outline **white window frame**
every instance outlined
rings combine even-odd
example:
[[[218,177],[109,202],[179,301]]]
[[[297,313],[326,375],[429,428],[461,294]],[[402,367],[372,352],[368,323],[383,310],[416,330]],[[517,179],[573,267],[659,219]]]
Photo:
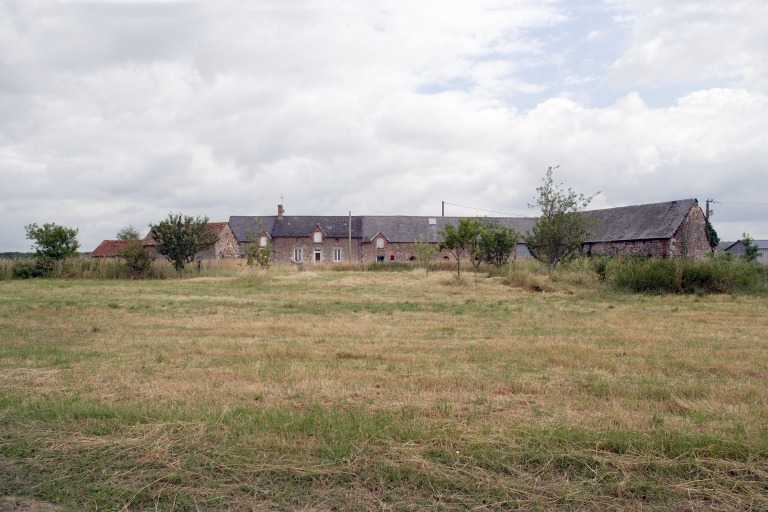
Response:
[[[334,248],[332,254],[333,254],[332,259],[333,262],[341,262],[342,260],[342,250],[339,248]]]
[[[303,251],[301,248],[295,248],[294,251],[294,261],[302,261]]]
[[[376,248],[379,249],[384,249],[385,247],[385,241],[383,237],[378,237],[376,243]]]
[[[323,233],[320,231],[315,231],[313,234],[313,243],[320,244],[318,243],[322,243]]]

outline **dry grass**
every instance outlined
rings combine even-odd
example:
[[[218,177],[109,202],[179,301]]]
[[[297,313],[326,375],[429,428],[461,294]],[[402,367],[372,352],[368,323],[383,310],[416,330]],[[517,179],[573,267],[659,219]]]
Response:
[[[57,281],[0,282],[0,490],[0,494],[25,495],[75,508],[137,510],[154,507],[160,510],[387,509],[505,510],[513,507],[548,509],[744,510],[768,508],[768,389],[765,371],[768,349],[763,326],[768,307],[765,297],[691,297],[606,294],[561,278],[551,283],[551,292],[531,292],[529,284],[467,275],[459,283],[451,273],[418,271],[394,273],[238,269],[234,275],[151,282]]]

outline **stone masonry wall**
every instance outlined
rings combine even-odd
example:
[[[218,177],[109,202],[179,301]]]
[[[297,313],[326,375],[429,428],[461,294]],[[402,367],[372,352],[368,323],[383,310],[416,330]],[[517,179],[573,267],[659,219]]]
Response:
[[[711,250],[705,231],[706,219],[698,204],[694,204],[676,232],[670,243],[670,253],[675,256],[685,256],[699,260],[704,258]]]
[[[333,249],[341,249],[341,263],[349,263],[349,238],[341,238],[324,237],[322,243],[316,245],[310,235],[306,237],[277,237],[272,242],[271,262],[275,264],[294,264],[294,252],[296,248],[302,250],[302,259],[300,263],[307,265],[318,263],[333,263]],[[360,261],[360,240],[352,238],[352,256],[351,261],[355,263]],[[320,250],[320,262],[315,262],[315,250]]]

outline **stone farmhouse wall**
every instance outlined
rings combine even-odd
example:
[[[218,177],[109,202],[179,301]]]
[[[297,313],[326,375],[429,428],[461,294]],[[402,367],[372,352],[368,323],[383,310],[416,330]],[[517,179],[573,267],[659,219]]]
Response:
[[[204,259],[227,259],[240,257],[240,246],[236,238],[229,225],[227,223],[223,228],[215,245],[208,250],[199,252],[195,256],[195,260]]]
[[[305,265],[311,265],[317,263],[333,263],[334,250],[340,250],[340,258],[339,263],[349,263],[349,238],[343,238],[323,237],[322,243],[314,243],[312,235],[305,237],[277,237],[271,241],[272,245],[271,262],[277,264],[286,264],[301,263]],[[360,262],[360,247],[361,243],[359,238],[352,238],[352,255],[351,262]],[[297,249],[301,249],[301,261],[295,261],[295,253]],[[320,255],[317,260],[316,253]]]
[[[320,244],[313,243],[313,237],[278,237],[272,240],[270,261],[274,264],[284,264],[288,265],[298,263],[306,265],[334,263],[340,263],[401,262],[412,261],[416,259],[412,243],[385,243],[384,249],[376,249],[376,241],[362,243],[359,238],[352,238],[352,256],[350,261],[349,254],[349,238],[324,237]],[[435,261],[451,260],[456,261],[448,251],[442,251],[436,256]],[[300,262],[295,261],[295,249],[300,249],[302,253],[302,258]],[[341,258],[338,262],[332,258],[335,249],[339,249]],[[315,251],[319,252],[319,260],[316,260]]]
[[[640,240],[609,242],[602,242],[586,243],[582,251],[585,255],[602,256],[644,256],[656,258],[662,258],[669,257],[669,241],[665,239],[658,239],[654,240]]]
[[[669,251],[671,256],[686,256],[695,259],[703,259],[711,250],[706,234],[706,218],[698,205],[694,205],[690,210],[677,230],[674,237],[670,241],[670,247]]]

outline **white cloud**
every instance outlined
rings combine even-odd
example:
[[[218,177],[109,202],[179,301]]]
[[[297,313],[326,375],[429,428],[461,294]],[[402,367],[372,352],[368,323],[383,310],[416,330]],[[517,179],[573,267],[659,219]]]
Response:
[[[609,76],[625,85],[594,107],[580,98],[604,91],[607,56],[578,54],[580,41],[608,44],[617,27],[591,25],[566,37],[558,30],[578,4],[542,0],[488,1],[468,3],[418,2],[341,3],[322,9],[312,2],[103,2],[99,4],[7,1],[0,4],[0,169],[0,212],[0,250],[26,250],[23,224],[51,222],[79,227],[84,249],[91,249],[129,223],[143,227],[174,210],[224,221],[229,215],[272,214],[281,195],[289,214],[397,213],[437,214],[441,200],[528,215],[527,205],[548,165],[562,164],[557,177],[585,194],[601,190],[596,207],[690,197],[753,198],[765,187],[767,91],[760,88],[762,60],[750,60],[765,47],[750,49],[748,42],[762,38],[751,19],[742,39],[723,41],[725,32],[744,15],[725,11],[722,26],[713,15],[701,19],[727,50],[716,50],[712,65],[695,68],[689,79],[723,83],[685,88],[673,104],[650,107],[641,86],[652,81],[684,81],[685,51],[702,36],[698,27],[670,35],[671,26],[697,14],[692,2],[672,9],[671,21],[648,10],[639,2],[613,2],[607,12],[634,26],[630,43]],[[724,203],[717,218],[747,226],[749,220],[732,220]],[[720,3],[703,3],[706,12],[724,11]],[[741,56],[728,63],[723,54],[728,50]],[[579,63],[594,61],[596,65],[582,71]]]
[[[614,64],[610,77],[617,84],[654,84],[704,82],[714,80],[723,80],[729,83],[766,92],[768,85],[768,32],[764,29],[768,24],[768,4],[762,0],[741,0],[725,2],[717,0],[683,0],[672,2],[661,0],[624,0],[623,4],[636,12],[629,48]]]

